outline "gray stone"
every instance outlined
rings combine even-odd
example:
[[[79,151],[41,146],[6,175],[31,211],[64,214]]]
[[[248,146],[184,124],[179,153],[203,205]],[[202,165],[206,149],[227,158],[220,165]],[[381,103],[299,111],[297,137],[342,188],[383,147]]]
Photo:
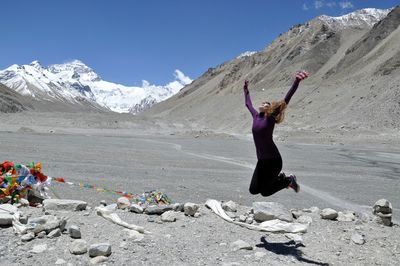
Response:
[[[252,224],[254,221],[255,220],[251,217],[247,217],[246,219],[246,223],[248,224]]]
[[[81,234],[80,229],[77,225],[71,225],[70,227],[69,225],[68,231],[71,237],[74,238],[78,239],[81,238]]]
[[[107,204],[105,200],[101,200],[100,203],[100,205],[105,206],[107,206]]]
[[[110,204],[106,206],[105,205],[105,209],[112,212],[116,210],[117,210],[117,204],[115,203],[111,204]]]
[[[153,215],[160,215],[167,211],[173,210],[171,205],[150,205],[152,206],[148,206],[144,211],[146,214]]]
[[[65,229],[67,223],[67,219],[64,217],[62,217],[60,221],[60,225],[59,227],[61,232],[63,232]]]
[[[226,212],[227,216],[233,219],[235,219],[237,216],[235,212],[226,211],[225,214]]]
[[[0,212],[0,225],[3,226],[8,226],[12,225],[13,217],[14,216],[8,213]]]
[[[330,208],[326,208],[322,210],[320,214],[321,218],[324,219],[333,220],[337,218],[338,217],[338,213],[337,211]]]
[[[28,216],[24,215],[21,215],[19,219],[20,223],[25,224],[29,223],[28,222]]]
[[[350,212],[338,212],[338,215],[337,220],[343,222],[351,222],[355,220],[356,219],[356,215],[355,217],[354,213]]]
[[[161,216],[161,220],[164,222],[174,222],[176,221],[178,217],[177,212],[171,210],[171,211],[164,212]]]
[[[292,222],[293,218],[291,212],[283,205],[279,203],[275,202],[255,202],[253,203],[253,207],[254,219],[258,222],[262,222],[270,220],[277,219],[288,222]]]
[[[292,216],[296,219],[303,215],[304,213],[303,211],[299,210],[291,210]]]
[[[32,250],[29,251],[29,252],[37,254],[45,252],[47,249],[47,245],[45,244],[39,244],[41,245],[37,245],[33,246]]]
[[[180,203],[174,203],[172,206],[174,211],[181,212],[184,210],[184,204]]]
[[[123,231],[127,233],[127,238],[135,242],[139,242],[144,239],[144,235],[134,230],[127,229],[123,229],[125,230]]]
[[[312,217],[305,215],[301,215],[296,221],[303,224],[311,224],[313,221]]]
[[[380,199],[374,204],[373,209],[373,213],[375,214],[379,213],[386,214],[391,214],[393,210],[392,205],[388,200],[384,199]]]
[[[306,209],[301,210],[304,212],[311,213],[317,213],[321,210],[317,207],[313,206],[313,207]]]
[[[48,234],[47,237],[49,238],[53,238],[61,236],[61,231],[58,227],[57,229],[55,229]]]
[[[140,214],[142,214],[144,210],[143,209],[141,206],[135,203],[132,203],[129,209],[129,211]]]
[[[42,238],[46,237],[46,232],[44,231],[42,231],[38,233],[37,236],[38,238]]]
[[[78,211],[85,210],[87,206],[87,202],[82,201],[78,200],[60,199],[46,199],[43,201],[44,209],[46,210],[67,211]]]
[[[26,207],[29,206],[29,201],[27,199],[23,198],[22,197],[19,201],[19,203],[20,203],[22,207]]]
[[[124,197],[120,197],[119,199],[118,197],[117,204],[117,208],[122,209],[126,209],[130,207],[131,205],[131,203],[128,198]]]
[[[354,233],[351,237],[351,239],[355,244],[362,245],[365,243],[365,238],[361,235],[357,233]]]
[[[184,211],[185,215],[190,216],[194,216],[197,211],[198,211],[199,207],[199,205],[197,204],[188,202],[184,204]]]
[[[69,249],[71,254],[78,255],[85,254],[87,251],[87,245],[86,241],[81,239],[77,239],[70,244]]]
[[[105,262],[108,260],[108,257],[102,256],[99,256],[95,257],[91,259],[90,258],[90,263],[94,265],[95,264],[97,264]]]
[[[238,204],[230,200],[230,201],[222,203],[222,206],[223,210],[230,212],[237,212]]]
[[[251,245],[246,242],[242,240],[238,240],[232,243],[231,244],[231,248],[235,251],[243,249],[247,250],[251,250],[254,248]]]
[[[239,222],[246,222],[246,218],[248,218],[244,215],[240,215],[239,218]]]
[[[16,206],[6,203],[8,204],[0,204],[0,213],[7,213],[12,215],[18,212],[18,208]]]
[[[26,242],[30,241],[35,238],[35,234],[32,232],[30,232],[26,234],[21,236],[21,240],[22,242]]]
[[[101,243],[97,244],[94,244],[89,247],[89,256],[92,257],[103,256],[107,256],[111,255],[112,251],[111,250],[111,245],[108,243]]]
[[[196,212],[193,217],[196,218],[197,218],[201,217],[201,213],[200,212]]]

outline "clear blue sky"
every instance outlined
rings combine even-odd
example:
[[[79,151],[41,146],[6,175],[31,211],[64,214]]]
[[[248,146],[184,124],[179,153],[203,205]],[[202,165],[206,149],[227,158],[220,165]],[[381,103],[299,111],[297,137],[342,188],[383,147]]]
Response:
[[[38,60],[44,65],[62,63],[74,59],[79,59],[95,70],[103,79],[127,85],[141,85],[141,80],[148,80],[151,84],[162,85],[173,80],[173,70],[178,69],[194,80],[208,69],[231,59],[245,51],[260,51],[281,33],[286,32],[292,25],[305,22],[321,14],[339,16],[365,7],[382,8],[389,8],[399,4],[399,0],[278,0],[129,0],[5,0],[1,2],[0,29],[0,70],[14,64],[27,64],[34,60]]]

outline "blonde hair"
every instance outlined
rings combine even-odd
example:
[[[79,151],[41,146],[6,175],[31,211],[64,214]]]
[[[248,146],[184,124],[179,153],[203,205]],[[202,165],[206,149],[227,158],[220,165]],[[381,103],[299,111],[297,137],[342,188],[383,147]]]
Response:
[[[284,120],[285,112],[287,105],[285,101],[283,100],[280,101],[277,101],[271,102],[270,106],[267,108],[266,113],[267,116],[271,116],[275,118],[277,124],[281,123]]]

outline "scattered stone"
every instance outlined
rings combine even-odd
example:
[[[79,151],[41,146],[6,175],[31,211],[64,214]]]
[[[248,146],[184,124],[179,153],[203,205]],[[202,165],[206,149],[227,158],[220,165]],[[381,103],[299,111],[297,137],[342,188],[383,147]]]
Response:
[[[235,212],[231,212],[227,211],[224,213],[228,214],[226,215],[233,219],[235,219],[237,217]]]
[[[90,212],[86,212],[82,215],[85,216],[89,216],[90,214]]]
[[[222,209],[229,212],[237,212],[238,204],[230,200],[230,201],[222,203]]]
[[[152,215],[157,214],[155,215],[160,215],[167,211],[172,210],[172,206],[170,205],[153,205],[149,206],[143,211],[147,214]]]
[[[97,264],[105,262],[108,260],[108,257],[102,256],[99,256],[95,257],[91,259],[90,258],[90,263],[94,265],[95,264]]]
[[[126,209],[130,207],[131,205],[131,203],[128,198],[124,197],[120,197],[119,199],[118,197],[117,203],[117,207],[120,209]]]
[[[349,211],[347,212],[338,212],[338,215],[337,220],[343,222],[351,222],[355,220],[356,218],[356,217],[353,212],[349,212]]]
[[[393,210],[392,205],[388,200],[384,199],[380,199],[374,204],[373,209],[373,214],[379,217],[381,219],[375,219],[377,222],[383,224],[387,226],[391,226],[392,224],[392,212]]]
[[[181,212],[184,210],[184,204],[178,203],[176,203],[172,205],[174,211]]]
[[[46,232],[44,231],[42,231],[38,233],[37,236],[37,237],[41,239],[46,237]]]
[[[60,221],[60,223],[59,228],[62,233],[65,229],[67,223],[67,219],[64,217],[62,217]]]
[[[161,220],[164,222],[175,222],[177,219],[177,213],[174,211],[171,210],[169,211],[164,212],[161,216]]]
[[[101,200],[100,203],[100,205],[105,206],[107,206],[107,204],[105,200]]]
[[[39,244],[41,245],[37,245],[33,246],[32,250],[29,251],[32,253],[33,253],[37,254],[45,252],[47,249],[47,245],[45,244]]]
[[[270,220],[277,219],[288,222],[292,222],[293,220],[292,214],[289,211],[285,206],[279,203],[275,202],[254,202],[253,205],[254,219],[258,222],[262,222]]]
[[[142,214],[144,210],[143,209],[141,206],[135,203],[132,203],[130,207],[129,206],[129,211],[140,214]]]
[[[25,224],[29,223],[28,222],[28,216],[24,215],[21,215],[19,219],[20,223]]]
[[[46,199],[43,201],[44,209],[46,210],[67,211],[78,211],[85,210],[87,206],[87,202],[82,201],[78,200],[60,199]]]
[[[194,216],[198,209],[199,209],[199,205],[198,205],[194,203],[185,203],[184,206],[184,211],[185,215],[190,216]]]
[[[351,237],[351,239],[355,244],[362,245],[365,243],[365,238],[361,235],[357,233],[354,233]]]
[[[313,207],[306,209],[301,210],[304,212],[311,213],[317,213],[321,210],[317,207],[313,206]]]
[[[81,233],[80,228],[76,225],[71,225],[70,227],[69,225],[68,231],[72,239],[73,238],[77,239],[81,238]]]
[[[291,211],[293,218],[297,219],[298,218],[304,214],[303,211],[299,210],[291,210]]]
[[[85,254],[87,251],[87,243],[86,241],[81,239],[77,239],[70,244],[69,249],[71,254],[78,255]]]
[[[296,221],[303,224],[306,224],[310,225],[313,221],[312,217],[311,217],[307,215],[301,215]]]
[[[50,232],[47,236],[49,238],[53,238],[61,236],[61,230],[58,228]]]
[[[29,206],[29,201],[27,199],[23,198],[22,197],[19,201],[19,202],[22,207],[26,207]]]
[[[97,244],[94,244],[89,247],[89,256],[92,257],[103,256],[107,256],[111,255],[111,245],[108,243],[101,243]]]
[[[321,218],[324,219],[333,220],[337,218],[338,216],[338,212],[333,209],[329,208],[326,208],[322,210],[320,214]]]
[[[193,217],[196,218],[197,218],[201,217],[201,213],[200,212],[196,212]]]
[[[127,234],[128,239],[133,240],[135,242],[139,242],[144,239],[144,235],[134,230],[126,229],[124,229],[124,232],[128,233]]]
[[[231,244],[232,249],[235,251],[243,249],[247,250],[251,250],[254,248],[251,245],[246,242],[242,240],[238,240],[232,243]]]
[[[240,215],[239,218],[239,222],[246,222],[247,217],[244,215]]]
[[[246,223],[249,224],[253,224],[254,220],[252,217],[247,217],[246,219]]]
[[[57,259],[56,263],[55,261],[55,265],[59,265],[66,264],[66,261],[62,259],[58,258],[60,259]]]
[[[107,205],[106,204],[105,209],[112,212],[116,210],[117,208],[117,204],[115,203],[111,204]]]
[[[18,208],[16,206],[9,204],[0,204],[0,213],[7,213],[12,215],[18,212]]]
[[[13,217],[14,216],[8,213],[2,212],[0,212],[0,226],[8,226],[12,225]]]
[[[21,235],[21,240],[22,242],[26,242],[30,241],[35,238],[35,234],[32,232],[30,232],[26,234],[22,236]]]

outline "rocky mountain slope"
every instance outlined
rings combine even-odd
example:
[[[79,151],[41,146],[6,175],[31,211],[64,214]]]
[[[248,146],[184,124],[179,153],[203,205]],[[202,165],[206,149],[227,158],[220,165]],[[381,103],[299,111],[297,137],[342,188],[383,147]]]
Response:
[[[0,85],[0,112],[6,113],[10,113],[19,112],[27,110],[31,108],[24,100],[22,96],[5,86],[1,84]]]
[[[45,104],[52,103],[74,106],[78,108],[83,105],[97,109],[111,110],[117,112],[137,112],[149,107],[153,104],[161,101],[176,93],[185,85],[192,81],[177,69],[175,72],[175,80],[164,86],[160,86],[150,85],[147,81],[143,81],[142,87],[130,87],[102,80],[100,76],[78,59],[68,63],[51,65],[47,67],[42,66],[37,60],[28,65],[13,65],[4,70],[0,71],[0,82],[22,95],[31,97]]]
[[[399,20],[400,6],[390,10],[365,9],[340,17],[320,16],[304,24],[294,26],[287,32],[281,35],[262,51],[241,56],[210,69],[199,78],[183,89],[176,95],[144,112],[144,116],[154,116],[177,123],[187,123],[198,129],[204,128],[227,132],[250,132],[251,118],[244,105],[242,87],[245,79],[249,80],[252,99],[255,107],[265,100],[279,100],[285,95],[293,80],[293,72],[302,69],[309,71],[312,76],[302,83],[291,101],[285,121],[280,128],[287,131],[296,130],[311,130],[319,132],[326,130],[362,130],[370,132],[381,132],[394,130],[400,126],[398,118],[400,114],[400,49],[398,45],[400,38]]]

